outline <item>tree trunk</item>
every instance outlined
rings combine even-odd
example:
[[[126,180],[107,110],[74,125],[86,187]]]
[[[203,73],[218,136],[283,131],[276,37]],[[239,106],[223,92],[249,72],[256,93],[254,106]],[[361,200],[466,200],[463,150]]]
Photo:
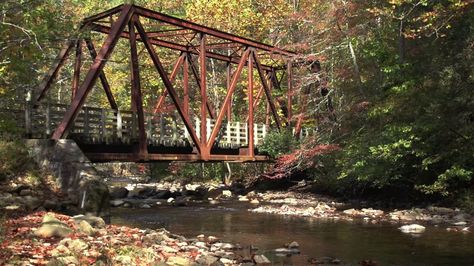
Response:
[[[361,87],[362,81],[361,79],[359,67],[357,62],[357,58],[355,52],[353,48],[352,42],[349,40],[348,44],[350,53],[352,58],[354,69],[354,74],[356,79],[358,83],[358,87],[361,94],[361,95],[365,97],[365,95]]]
[[[404,28],[404,24],[403,20],[400,20],[399,37],[399,63],[402,64],[404,63],[405,53],[405,45]]]

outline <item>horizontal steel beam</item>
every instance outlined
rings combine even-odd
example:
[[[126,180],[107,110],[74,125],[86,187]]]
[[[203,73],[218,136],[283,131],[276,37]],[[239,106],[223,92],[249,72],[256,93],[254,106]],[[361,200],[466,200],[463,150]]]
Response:
[[[189,21],[184,20],[170,16],[148,9],[138,6],[134,5],[136,13],[141,16],[151,19],[156,20],[187,29],[206,34],[219,38],[239,43],[243,45],[252,47],[263,50],[269,52],[280,54],[288,56],[292,56],[297,53],[291,51],[282,49],[260,42],[259,42],[242,37],[215,29],[197,24]]]
[[[87,23],[100,20],[104,18],[115,14],[119,12],[123,9],[123,5],[120,5],[113,8],[97,14],[86,18],[83,21],[83,25]]]
[[[149,41],[154,45],[178,51],[191,53],[197,55],[199,54],[194,47],[187,46],[167,41],[154,38],[149,38]],[[240,61],[240,57],[231,57],[216,53],[207,51],[206,53],[207,57],[221,61],[228,62],[235,64],[238,64]],[[97,24],[91,24],[91,30],[102,33],[109,34],[110,30],[110,27]],[[267,65],[262,65],[262,68],[266,71],[273,71],[274,67]],[[121,34],[121,38],[129,39],[129,32],[123,31]],[[142,41],[141,38],[137,38],[137,41]]]
[[[135,154],[131,153],[86,153],[85,155],[93,162],[111,162],[109,161],[134,162],[139,161],[139,158]],[[205,162],[201,155],[197,154],[162,154],[148,153],[148,161],[174,161],[197,162]],[[211,154],[209,158],[205,161],[209,161],[246,162],[267,162],[272,160],[268,156],[260,155],[256,155],[253,157],[245,155],[229,155]]]

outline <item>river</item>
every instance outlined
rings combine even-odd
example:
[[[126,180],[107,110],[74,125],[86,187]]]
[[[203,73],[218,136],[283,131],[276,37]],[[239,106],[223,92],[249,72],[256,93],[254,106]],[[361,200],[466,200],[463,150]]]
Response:
[[[161,206],[148,209],[116,208],[112,210],[112,223],[142,228],[149,228],[153,229],[163,227],[172,232],[187,237],[194,237],[199,234],[213,235],[227,242],[239,243],[244,247],[251,244],[260,248],[257,252],[265,255],[271,260],[273,265],[309,265],[308,259],[312,258],[333,257],[342,261],[344,265],[358,265],[361,260],[369,260],[376,261],[378,265],[474,265],[474,233],[449,232],[443,227],[428,227],[424,233],[416,236],[402,233],[397,229],[400,225],[366,223],[362,220],[352,222],[346,221],[335,221],[310,218],[291,217],[272,214],[258,214],[249,212],[250,205],[238,202],[230,202],[217,206],[201,205],[186,207]],[[301,254],[288,257],[277,256],[273,250],[293,241],[297,241],[300,245]]]

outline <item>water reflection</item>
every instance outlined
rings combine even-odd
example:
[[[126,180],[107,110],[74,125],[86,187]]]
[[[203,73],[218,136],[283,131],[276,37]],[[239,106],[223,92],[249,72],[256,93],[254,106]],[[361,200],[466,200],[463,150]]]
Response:
[[[309,258],[335,257],[350,265],[358,265],[359,261],[367,259],[375,260],[381,265],[474,265],[474,234],[467,234],[448,232],[441,228],[428,227],[426,233],[416,236],[400,233],[396,225],[366,223],[362,221],[358,222],[333,221],[308,218],[289,217],[267,214],[257,214],[246,211],[247,205],[233,204],[224,208],[191,207],[162,207],[151,209],[113,209],[112,223],[129,225],[144,228],[157,228],[164,227],[174,233],[181,234],[188,237],[194,237],[200,233],[217,236],[226,241],[241,243],[243,246],[254,245],[276,265],[308,265]],[[271,251],[293,241],[297,241],[300,245],[301,254],[289,257],[279,257]]]

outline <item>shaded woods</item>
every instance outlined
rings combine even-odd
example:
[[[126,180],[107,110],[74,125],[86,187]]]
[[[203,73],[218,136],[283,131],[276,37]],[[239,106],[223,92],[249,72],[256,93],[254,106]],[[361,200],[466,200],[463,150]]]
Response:
[[[305,127],[317,129],[317,135],[298,142],[283,136],[279,142],[268,140],[264,149],[275,155],[281,155],[276,168],[265,175],[274,178],[290,178],[293,171],[304,172],[306,179],[313,181],[318,191],[349,197],[373,197],[388,200],[401,199],[405,201],[442,200],[470,207],[474,199],[473,185],[474,157],[473,147],[474,115],[473,83],[474,17],[473,1],[450,0],[330,1],[245,0],[177,1],[134,1],[135,4],[253,39],[299,52],[303,60],[309,62],[320,61],[322,72],[314,74],[306,64],[294,69],[295,80],[293,97],[294,115],[290,123],[294,125],[301,117]],[[4,106],[24,98],[26,93],[37,85],[48,69],[65,40],[75,38],[76,26],[82,18],[122,3],[124,1],[62,1],[50,0],[21,2],[7,0],[0,3],[0,98]],[[126,44],[120,43],[105,70],[119,105],[130,105]],[[73,74],[73,66],[71,62],[59,76],[51,97],[60,102],[70,101],[70,89],[67,82]],[[142,65],[144,95],[157,95],[162,86],[149,61],[143,60]],[[9,117],[0,117],[0,129],[5,137],[16,132]],[[234,100],[236,119],[244,120],[245,95]],[[100,106],[107,106],[107,97],[94,89],[89,101]],[[222,80],[212,76],[212,68],[209,72],[209,86],[217,91],[225,91]],[[156,99],[144,99],[144,105],[149,108]],[[222,93],[209,95],[218,104]],[[287,93],[285,87],[275,93],[278,97]],[[172,55],[164,58],[165,65],[171,65]],[[0,162],[1,170],[8,166],[8,162]],[[280,107],[285,110],[285,102],[280,99]],[[305,110],[307,114],[302,118],[298,113]],[[247,85],[243,80],[238,86],[243,88]]]

